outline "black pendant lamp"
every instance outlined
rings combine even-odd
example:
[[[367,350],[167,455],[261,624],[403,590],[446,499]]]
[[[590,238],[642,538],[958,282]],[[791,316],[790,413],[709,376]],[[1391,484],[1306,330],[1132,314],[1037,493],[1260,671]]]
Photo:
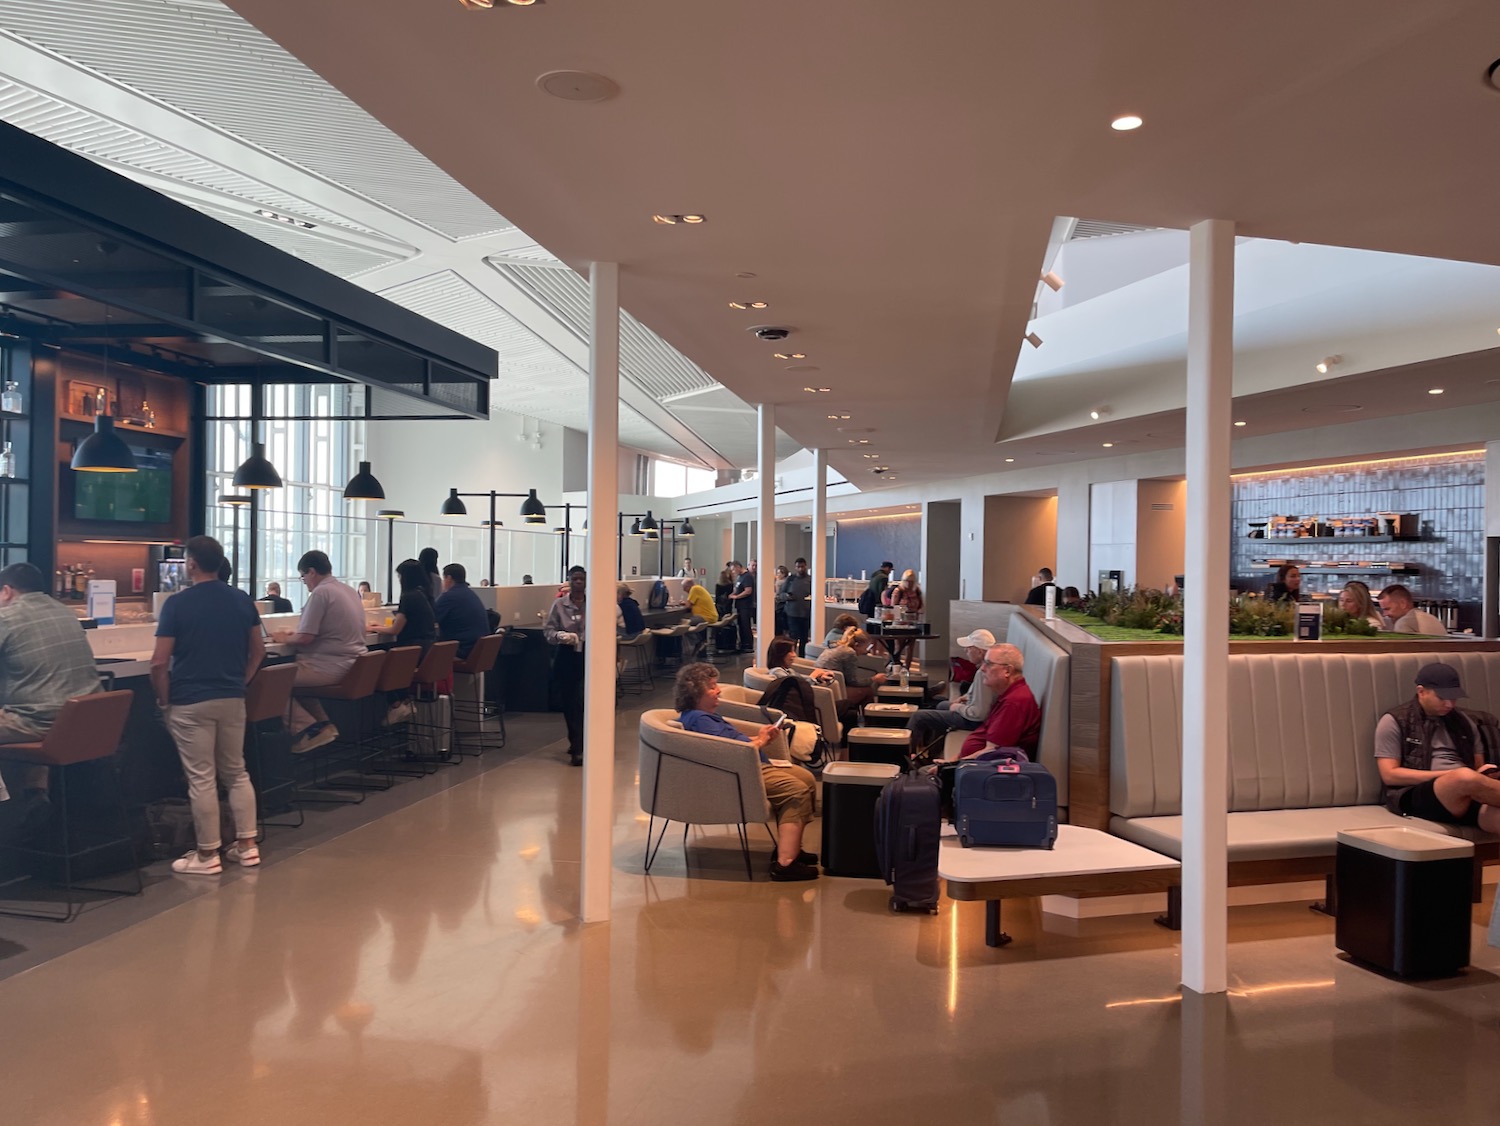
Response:
[[[357,473],[348,481],[343,494],[344,500],[385,500],[386,496],[384,489],[371,472],[371,462],[361,460]]]
[[[696,535],[690,520],[684,519],[683,523],[677,534],[685,538],[690,538]]]
[[[633,521],[628,534],[633,537],[639,537],[643,535],[640,518],[638,518]]]
[[[536,489],[531,489],[528,496],[522,503],[520,507],[520,513],[526,524],[544,524],[546,520],[546,509],[544,504],[538,499]]]
[[[95,431],[78,444],[71,461],[71,468],[78,471],[95,472],[136,472],[138,468],[130,449],[115,430],[113,417],[102,413],[94,416]]]
[[[641,527],[644,532],[654,532],[659,530],[658,523],[654,517],[651,510],[649,510],[641,521]]]
[[[261,489],[283,488],[283,480],[276,468],[264,455],[264,443],[254,442],[252,446],[252,453],[237,469],[233,478],[233,485],[238,488]]]
[[[467,509],[456,488],[453,488],[441,507],[441,513],[446,516],[467,515]]]

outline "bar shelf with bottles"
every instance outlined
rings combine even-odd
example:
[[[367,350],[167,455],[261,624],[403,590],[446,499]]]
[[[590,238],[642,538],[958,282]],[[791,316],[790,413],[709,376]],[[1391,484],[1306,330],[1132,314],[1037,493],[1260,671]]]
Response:
[[[1420,513],[1380,512],[1362,516],[1321,517],[1273,516],[1266,521],[1250,521],[1249,538],[1339,543],[1354,540],[1364,543],[1375,543],[1422,540]]]

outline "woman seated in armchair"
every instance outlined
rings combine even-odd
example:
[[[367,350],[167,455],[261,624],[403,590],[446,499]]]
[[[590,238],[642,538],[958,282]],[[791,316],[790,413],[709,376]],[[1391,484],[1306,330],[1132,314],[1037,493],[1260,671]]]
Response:
[[[770,876],[773,881],[797,881],[818,879],[817,855],[801,850],[804,828],[813,818],[815,783],[812,773],[797,765],[773,765],[764,749],[776,739],[779,728],[773,724],[763,726],[754,737],[747,735],[716,713],[720,692],[718,671],[713,665],[700,662],[683,665],[676,675],[674,701],[684,730],[751,743],[759,755],[766,794],[777,823],[777,849],[771,860]]]

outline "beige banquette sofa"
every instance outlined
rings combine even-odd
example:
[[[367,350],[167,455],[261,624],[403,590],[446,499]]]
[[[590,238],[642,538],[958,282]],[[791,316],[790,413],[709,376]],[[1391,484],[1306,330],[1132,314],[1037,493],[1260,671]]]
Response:
[[[1414,696],[1414,675],[1427,661],[1444,660],[1458,669],[1469,698],[1461,703],[1489,711],[1500,705],[1500,652],[1458,652],[1452,645],[1437,653],[1413,641],[1411,651],[1237,654],[1229,657],[1229,835],[1230,883],[1249,884],[1331,873],[1338,830],[1404,824],[1475,839],[1481,858],[1495,860],[1497,839],[1485,833],[1399,817],[1380,805],[1381,784],[1373,755],[1373,732],[1382,713]],[[1110,831],[1145,847],[1181,859],[1182,844],[1182,655],[1129,655],[1111,661]]]

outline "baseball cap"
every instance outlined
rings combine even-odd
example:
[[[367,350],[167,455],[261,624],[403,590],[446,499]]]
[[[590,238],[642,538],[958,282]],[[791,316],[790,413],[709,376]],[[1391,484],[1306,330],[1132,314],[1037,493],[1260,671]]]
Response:
[[[1445,663],[1431,663],[1424,666],[1415,677],[1415,684],[1433,690],[1438,697],[1445,700],[1455,700],[1467,696],[1461,685],[1459,673],[1451,666]]]
[[[995,637],[990,631],[981,628],[975,630],[968,635],[957,639],[957,645],[966,648],[975,647],[987,649],[994,647],[997,643]]]

